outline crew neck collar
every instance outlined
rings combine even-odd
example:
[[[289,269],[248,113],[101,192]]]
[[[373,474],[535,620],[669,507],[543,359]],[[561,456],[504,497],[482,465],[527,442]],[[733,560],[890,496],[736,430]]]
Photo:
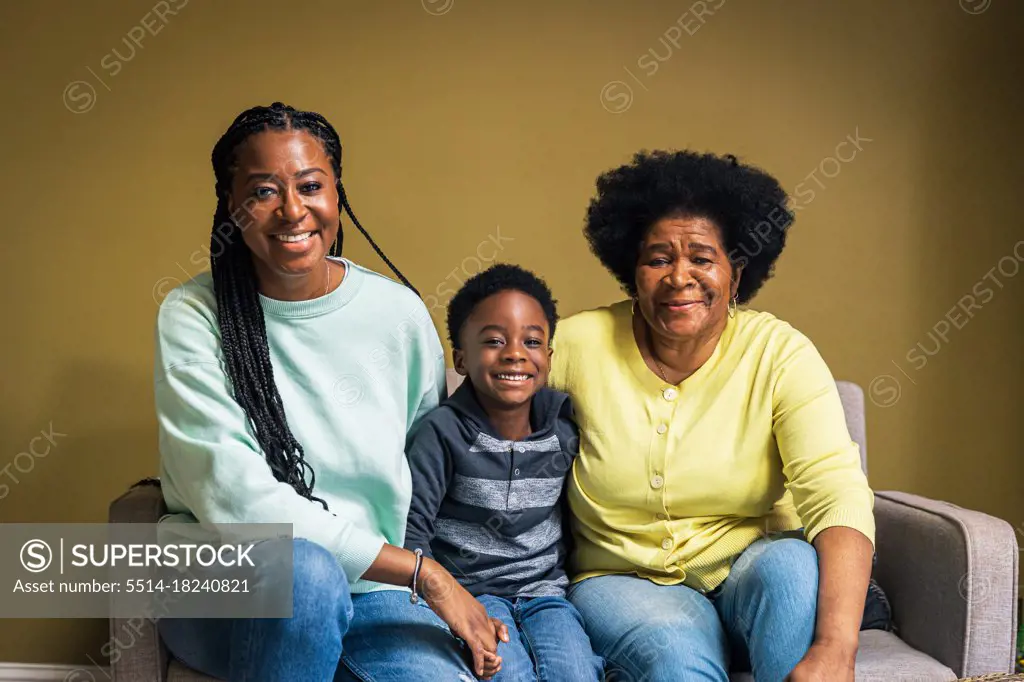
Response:
[[[346,258],[330,258],[333,262],[342,263],[345,267],[345,273],[340,284],[332,291],[327,294],[313,299],[302,301],[286,301],[270,298],[259,293],[259,299],[265,314],[283,318],[305,318],[319,316],[341,308],[354,298],[362,283],[364,275],[359,268]]]
[[[693,386],[701,382],[705,376],[709,374],[720,359],[723,353],[723,347],[728,344],[735,327],[735,318],[728,318],[724,329],[710,357],[695,372],[678,384],[668,384],[647,366],[633,332],[632,301],[626,300],[614,306],[616,344],[633,373],[644,388],[653,392],[660,392],[670,387],[680,389]]]

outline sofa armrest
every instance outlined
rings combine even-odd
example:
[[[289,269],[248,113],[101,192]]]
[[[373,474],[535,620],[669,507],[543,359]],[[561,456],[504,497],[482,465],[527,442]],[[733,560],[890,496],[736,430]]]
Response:
[[[962,677],[1013,671],[1017,612],[1018,548],[1013,528],[1001,519],[946,503],[900,492],[877,491],[875,505],[877,562],[874,575],[889,597],[899,635],[908,644],[938,660]]]
[[[114,682],[166,682],[168,674],[169,656],[166,648],[159,638],[155,621],[150,618],[110,618],[109,653]],[[136,484],[110,504],[108,518],[111,523],[156,523],[167,511],[158,479],[147,479]]]
[[[168,512],[163,497],[159,479],[150,478],[137,482],[126,492],[113,501],[110,505],[108,518],[110,523],[157,523],[161,517]]]

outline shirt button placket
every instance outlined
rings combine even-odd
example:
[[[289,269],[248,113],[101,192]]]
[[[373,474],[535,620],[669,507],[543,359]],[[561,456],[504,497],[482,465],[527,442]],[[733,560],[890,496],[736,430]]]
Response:
[[[661,404],[653,409],[653,429],[656,434],[653,441],[651,451],[654,456],[651,462],[652,470],[649,482],[655,497],[658,501],[657,508],[666,509],[665,479],[664,473],[669,463],[669,440],[666,436],[669,430],[679,393],[678,389],[671,387],[667,387],[662,390],[658,402]],[[674,546],[674,542],[671,536],[661,538],[660,544],[662,551],[669,552]],[[659,522],[666,522],[667,514],[660,512],[655,516]],[[668,529],[664,526],[660,526],[663,532]]]

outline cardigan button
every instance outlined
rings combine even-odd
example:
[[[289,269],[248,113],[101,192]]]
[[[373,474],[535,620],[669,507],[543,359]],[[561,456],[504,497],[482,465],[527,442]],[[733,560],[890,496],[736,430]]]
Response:
[[[660,489],[664,484],[664,478],[660,475],[655,474],[650,481],[651,486],[655,489]]]
[[[662,435],[666,433],[668,429],[667,425],[663,424],[659,424],[656,429],[657,433]]]
[[[678,396],[678,391],[674,388],[668,387],[663,392],[663,396],[665,400],[670,401],[675,400]]]
[[[667,550],[671,549],[673,543],[672,542],[671,538],[666,538],[662,541],[661,546],[663,550]]]

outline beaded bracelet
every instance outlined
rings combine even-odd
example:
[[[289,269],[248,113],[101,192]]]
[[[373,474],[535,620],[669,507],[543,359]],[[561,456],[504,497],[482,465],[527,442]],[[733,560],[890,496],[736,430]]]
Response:
[[[422,549],[418,548],[414,550],[416,561],[412,579],[410,600],[412,604],[417,604],[419,600],[418,591],[417,593],[418,585],[417,586],[420,570],[422,565],[423,555]]]

